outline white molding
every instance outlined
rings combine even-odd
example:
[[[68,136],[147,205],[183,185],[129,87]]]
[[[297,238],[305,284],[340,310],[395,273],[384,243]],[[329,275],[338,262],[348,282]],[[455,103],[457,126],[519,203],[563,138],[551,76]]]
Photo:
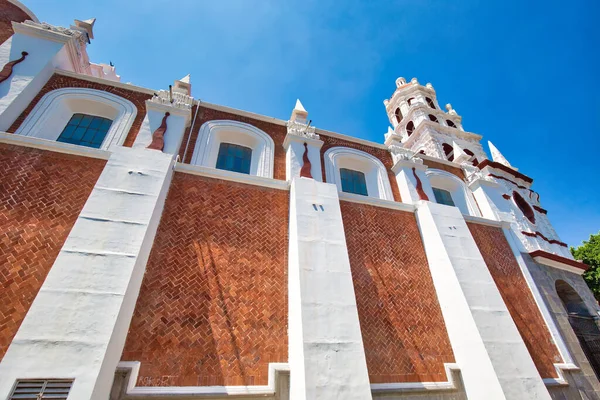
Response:
[[[15,132],[16,135],[31,136],[56,140],[59,136],[73,114],[80,112],[106,117],[113,120],[109,130],[102,144],[101,149],[107,149],[113,145],[122,145],[126,138],[137,114],[137,107],[130,101],[117,95],[101,90],[82,88],[65,87],[46,93]],[[68,101],[76,101],[75,105],[79,104],[77,100],[83,100],[101,105],[104,110],[110,109],[114,116],[104,115],[100,107],[92,111],[70,109],[74,104],[69,105]]]
[[[345,163],[349,163],[350,168],[364,173],[365,175],[369,196],[392,201],[394,200],[387,171],[381,160],[368,153],[348,147],[337,146],[329,149],[325,152],[324,157],[327,183],[335,184],[338,188],[338,192],[342,192],[340,174],[339,169],[346,167],[343,165],[340,166],[340,162]],[[377,190],[377,195],[372,194],[375,187]],[[365,169],[365,164],[371,167]]]
[[[211,120],[203,124],[200,128],[192,156],[191,164],[212,168],[216,166],[217,157],[220,144],[224,142],[243,145],[252,148],[252,156],[249,174],[266,178],[273,178],[275,145],[271,136],[253,125],[231,120]],[[231,138],[221,138],[221,132],[227,135],[232,136]]]
[[[74,37],[57,31],[45,29],[30,23],[19,23],[14,21],[11,23],[14,32],[28,36],[41,38],[47,40],[55,42],[64,44],[68,42]]]
[[[392,209],[401,211],[414,213],[417,210],[415,205],[377,198],[369,196],[364,196],[356,194],[343,192],[339,192],[338,196],[341,201],[346,201],[350,202],[363,204]]]
[[[27,7],[19,1],[15,0],[8,0],[9,2],[18,7],[30,17],[34,22],[39,23],[39,21],[36,15]]]
[[[482,217],[475,216],[469,215],[463,215],[464,219],[468,222],[476,223],[478,224],[501,228],[510,228],[510,222],[506,221],[501,221],[493,220]]]
[[[217,169],[203,166],[186,164],[182,163],[177,163],[175,166],[175,171],[190,174],[212,178],[247,184],[283,190],[289,190],[289,182],[281,180],[239,173],[231,171]]]
[[[71,77],[78,79],[101,84],[115,87],[142,93],[152,95],[159,92],[156,90],[141,87],[126,83],[110,80],[88,75],[85,75],[73,72],[60,69],[56,68],[54,73],[59,75]]]
[[[462,172],[461,165],[457,163],[456,163],[443,159],[419,153],[415,153],[415,156],[420,158],[424,160],[428,160],[434,162],[450,166],[461,170]]]
[[[585,270],[557,261],[547,258],[543,256],[537,256],[532,259],[539,264],[567,271],[578,275],[582,275],[585,271]]]
[[[565,377],[564,371],[578,371],[581,369],[572,363],[553,363],[558,376],[558,378],[544,378],[543,381],[546,386],[570,385],[569,384]]]
[[[444,368],[446,373],[447,381],[439,382],[417,382],[393,383],[371,384],[371,389],[373,393],[382,393],[391,394],[393,393],[431,391],[456,390],[460,389],[460,385],[454,378],[453,373],[460,373],[460,367],[455,363],[445,363]]]
[[[51,151],[61,153],[87,157],[99,159],[108,160],[110,156],[111,152],[109,151],[97,149],[65,143],[50,140],[12,134],[4,132],[0,132],[0,143]]]
[[[254,386],[179,386],[151,387],[135,386],[138,376],[141,363],[136,361],[120,361],[117,368],[118,369],[131,371],[127,384],[126,395],[133,395],[160,396],[194,395],[201,396],[240,396],[244,395],[265,396],[273,396],[281,389],[281,380],[291,372],[287,363],[269,363],[268,378],[268,385]]]
[[[289,147],[292,142],[302,143],[307,143],[308,146],[313,146],[320,150],[324,143],[322,140],[305,137],[292,134],[288,134],[284,137],[283,148],[287,151]]]

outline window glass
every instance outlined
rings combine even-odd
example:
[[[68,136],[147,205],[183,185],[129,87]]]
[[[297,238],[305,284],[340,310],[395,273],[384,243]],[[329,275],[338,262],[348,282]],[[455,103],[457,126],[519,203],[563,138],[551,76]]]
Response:
[[[365,175],[361,172],[343,168],[341,168],[340,173],[342,188],[342,192],[352,193],[361,195],[368,196]]]
[[[219,169],[248,174],[250,173],[250,166],[252,153],[252,149],[247,147],[228,143],[221,143],[219,149],[218,157],[217,159],[216,168]]]
[[[56,141],[96,148],[100,148],[112,123],[112,120],[105,118],[82,114],[74,114],[65,128]]]
[[[451,206],[455,206],[455,205],[450,192],[446,190],[437,188],[433,188],[434,195],[437,203]]]
[[[427,97],[426,100],[427,103],[430,108],[436,109],[435,105],[431,98]]]

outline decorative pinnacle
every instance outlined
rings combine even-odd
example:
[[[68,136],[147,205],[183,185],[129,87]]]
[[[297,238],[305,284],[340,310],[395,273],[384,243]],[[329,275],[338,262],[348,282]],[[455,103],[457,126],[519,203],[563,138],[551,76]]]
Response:
[[[492,143],[491,141],[488,141],[488,145],[492,156],[492,160],[512,169],[517,170],[517,168],[513,167],[501,153]]]

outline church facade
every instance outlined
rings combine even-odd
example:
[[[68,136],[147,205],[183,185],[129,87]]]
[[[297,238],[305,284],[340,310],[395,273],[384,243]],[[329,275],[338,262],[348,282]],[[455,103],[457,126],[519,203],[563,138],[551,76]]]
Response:
[[[574,259],[553,228],[530,177],[513,165],[489,142],[489,158],[479,135],[464,129],[460,114],[449,104],[441,108],[432,85],[398,77],[383,105],[391,125],[379,144],[316,128],[298,99],[287,121],[194,99],[189,75],[160,91],[123,83],[112,65],[90,63],[86,49],[94,39],[94,20],[76,20],[68,29],[42,22],[18,0],[0,0],[0,283],[0,399],[283,399],[300,400],[331,399],[600,399],[600,308],[581,276],[588,267]]]

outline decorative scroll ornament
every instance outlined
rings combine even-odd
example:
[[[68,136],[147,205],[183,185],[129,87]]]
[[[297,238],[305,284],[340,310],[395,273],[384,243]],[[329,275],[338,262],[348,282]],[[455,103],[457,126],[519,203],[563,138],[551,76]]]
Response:
[[[9,78],[12,74],[14,66],[24,61],[28,54],[28,52],[24,51],[21,52],[21,57],[15,60],[11,61],[10,61],[6,64],[4,66],[0,72],[0,83],[1,83]]]
[[[423,188],[422,183],[416,172],[416,169],[413,167],[412,169],[414,177],[415,177],[417,185],[416,186],[416,190],[419,196],[420,200],[430,201],[427,195],[424,191]]]
[[[154,94],[150,101],[154,103],[172,106],[180,109],[189,110],[191,109],[193,102],[193,97],[187,95],[187,94],[176,91],[172,91],[172,97],[170,92],[166,90],[160,90],[159,92]]]
[[[300,172],[300,176],[313,179],[312,175],[311,174],[311,165],[310,161],[308,157],[308,148],[307,143],[304,143],[305,151],[304,149],[303,158],[303,165]]]
[[[163,151],[164,145],[164,135],[167,129],[167,119],[170,114],[169,112],[166,112],[163,118],[160,126],[155,131],[152,136],[152,141],[147,148],[157,150]]]
[[[293,135],[309,139],[317,139],[315,140],[321,139],[319,135],[315,133],[315,127],[310,126],[294,120],[290,120],[286,123],[287,129],[287,133]]]
[[[423,160],[419,157],[415,157],[415,152],[407,149],[401,146],[392,144],[393,145],[388,146],[388,151],[391,153],[394,164],[400,161],[408,161],[412,162],[416,164],[423,164]]]

